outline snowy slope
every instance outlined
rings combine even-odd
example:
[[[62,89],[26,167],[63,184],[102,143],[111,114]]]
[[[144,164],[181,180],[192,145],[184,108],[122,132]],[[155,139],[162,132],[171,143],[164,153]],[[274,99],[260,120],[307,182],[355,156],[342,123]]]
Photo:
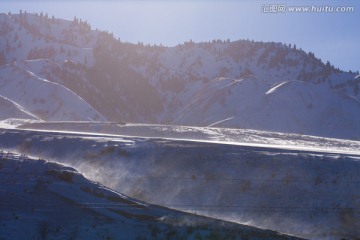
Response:
[[[0,66],[0,94],[9,99],[21,105],[25,109],[41,120],[102,120],[106,119],[88,104],[80,97],[70,90],[59,84],[51,82],[45,79],[39,77],[32,72],[22,68],[22,66],[16,63]]]
[[[299,141],[303,148],[296,148],[295,136],[289,136],[295,145],[293,149],[271,145],[281,140],[270,134],[261,141],[268,144],[227,144],[159,138],[125,137],[110,135],[81,134],[61,132],[50,132],[15,130],[3,130],[0,136],[0,148],[6,149],[62,163],[75,168],[89,178],[127,195],[148,202],[177,209],[277,231],[310,239],[332,240],[339,239],[355,239],[360,233],[359,211],[360,183],[358,173],[360,171],[358,143],[338,139],[336,144],[353,145],[353,154],[346,151],[314,150],[313,146],[332,146],[332,139],[309,138],[304,143],[300,136]],[[252,134],[248,134],[249,140],[251,142]],[[210,129],[205,132],[211,136]]]
[[[248,129],[255,129],[282,132],[294,132],[304,134],[340,138],[359,139],[360,133],[360,122],[358,119],[360,112],[360,101],[341,92],[330,89],[323,84],[315,84],[298,81],[286,81],[275,84],[270,84],[256,78],[249,78],[238,80],[220,78],[214,80],[205,86],[202,90],[198,92],[186,107],[180,111],[178,119],[174,120],[173,124],[183,125],[206,126],[239,128]]]
[[[192,215],[140,202],[113,191],[99,184],[89,181],[74,169],[42,160],[36,160],[10,153],[0,152],[0,176],[1,188],[0,195],[1,199],[0,212],[0,239],[122,239],[126,240],[139,239],[197,239],[202,238],[251,239],[275,239],[300,239],[273,232]]]
[[[45,16],[39,16],[39,14],[8,14],[0,13],[0,23],[2,27],[0,33],[0,41],[2,44],[1,54],[7,63],[27,59],[34,60],[42,58],[52,59],[56,61],[61,62],[70,58],[75,62],[85,64],[89,66],[93,65],[92,56],[92,49],[96,40],[96,33],[90,30],[86,23],[81,24],[58,19],[50,19]]]
[[[23,109],[21,106],[14,102],[0,95],[0,120],[4,120],[10,118],[29,119],[38,119],[30,113]]]

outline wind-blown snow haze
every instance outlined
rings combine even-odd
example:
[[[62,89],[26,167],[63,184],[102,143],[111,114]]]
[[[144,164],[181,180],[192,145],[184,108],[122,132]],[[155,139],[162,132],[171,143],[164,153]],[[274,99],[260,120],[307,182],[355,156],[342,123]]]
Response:
[[[112,33],[92,28],[87,21],[75,17],[71,20],[58,19],[45,13],[30,13],[22,11],[18,14],[0,12],[0,180],[1,184],[0,196],[4,204],[0,206],[0,238],[20,239],[26,236],[35,239],[243,239],[356,239],[360,234],[360,188],[359,184],[360,128],[360,76],[358,72],[346,71],[318,58],[315,52],[305,52],[300,45],[250,40],[233,40],[189,41],[172,46],[124,42]],[[69,209],[68,221],[63,209]]]

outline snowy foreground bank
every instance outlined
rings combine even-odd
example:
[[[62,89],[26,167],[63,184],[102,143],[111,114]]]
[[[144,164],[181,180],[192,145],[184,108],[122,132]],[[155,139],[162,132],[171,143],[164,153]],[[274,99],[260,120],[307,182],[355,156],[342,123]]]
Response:
[[[1,199],[0,212],[0,239],[149,239],[216,239],[220,238],[231,239],[298,239],[273,232],[188,214],[140,202],[115,192],[99,184],[89,181],[74,169],[42,160],[33,160],[22,155],[0,152],[0,178],[1,186],[0,195]]]
[[[154,126],[128,126],[126,136],[114,135],[123,133],[113,131],[113,135],[101,133],[105,129],[98,126],[98,134],[90,133],[74,133],[62,131],[5,129],[0,132],[0,147],[5,150],[19,153],[60,163],[76,169],[89,179],[100,183],[107,187],[142,201],[175,209],[236,222],[311,239],[352,239],[360,235],[360,215],[358,210],[360,205],[360,179],[358,175],[360,169],[359,142],[351,141],[291,135],[284,139],[282,145],[280,134],[273,133],[244,131],[244,135],[228,134],[222,130],[221,134],[232,141],[221,141],[216,134],[210,134],[217,129],[197,129],[205,136],[204,141],[197,139],[201,133],[195,132],[191,140],[181,139],[181,134],[189,139],[191,128],[185,128],[181,131],[167,130],[164,125],[162,131],[157,130],[157,136],[140,136],[136,133],[155,133]],[[233,140],[236,136],[248,140],[242,142]],[[158,135],[162,134],[167,135],[172,132],[169,137]]]

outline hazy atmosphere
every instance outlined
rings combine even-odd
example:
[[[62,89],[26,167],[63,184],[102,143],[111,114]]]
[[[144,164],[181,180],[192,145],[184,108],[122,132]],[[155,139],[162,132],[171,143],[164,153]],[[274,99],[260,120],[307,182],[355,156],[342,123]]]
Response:
[[[0,1],[0,239],[31,239],[202,240],[354,240],[360,238],[360,43],[358,27],[360,5],[358,0],[284,0],[214,1],[6,1]]]

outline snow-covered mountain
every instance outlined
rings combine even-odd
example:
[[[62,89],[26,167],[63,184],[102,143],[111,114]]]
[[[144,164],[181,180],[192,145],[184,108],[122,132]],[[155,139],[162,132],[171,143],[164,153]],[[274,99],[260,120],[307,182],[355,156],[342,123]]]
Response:
[[[359,142],[360,136],[360,77],[359,73],[344,72],[293,45],[242,40],[232,42],[217,40],[201,43],[187,42],[174,47],[155,46],[122,42],[109,33],[92,29],[88,23],[76,18],[72,21],[57,19],[46,14],[31,14],[22,11],[20,14],[0,14],[0,137],[0,149],[11,153],[0,152],[0,225],[0,239],[20,239],[28,237],[37,239],[88,238],[119,239],[229,239],[289,239],[287,236],[183,213],[138,201],[133,198],[175,209],[283,232],[307,238],[324,240],[355,239],[359,236],[360,222]],[[96,182],[116,190],[112,191]],[[44,162],[43,158],[57,163]]]
[[[61,165],[6,152],[0,152],[0,174],[1,188],[0,195],[1,199],[0,212],[0,239],[121,239],[125,240],[136,239],[241,239],[301,240],[298,238],[289,236],[270,231],[184,213],[144,203],[115,192],[99,184],[88,180],[75,170]]]
[[[13,101],[31,113],[39,119],[48,121],[53,120],[84,120],[104,120],[105,118],[89,105],[83,99],[67,88],[61,85],[39,77],[32,72],[28,70],[27,65],[22,63],[16,62],[0,67],[0,79],[1,83],[0,88],[0,94],[5,97]]]
[[[287,45],[280,43],[268,43],[240,40],[235,42],[215,40],[211,42],[195,43],[191,41],[174,47],[155,46],[125,43],[115,38],[109,33],[91,29],[88,23],[75,18],[71,21],[62,20],[42,14],[31,14],[23,12],[19,14],[0,14],[0,21],[0,72],[2,85],[8,85],[12,74],[20,83],[29,78],[35,81],[46,80],[47,85],[63,89],[57,94],[59,101],[54,101],[45,90],[46,103],[40,107],[31,103],[35,97],[20,102],[19,97],[5,96],[36,116],[44,120],[103,120],[150,123],[174,124],[244,128],[298,133],[359,140],[360,122],[356,120],[360,114],[360,95],[359,91],[360,79],[355,73],[342,71],[316,58],[314,53],[306,53],[295,45]],[[21,84],[22,88],[16,88],[21,96],[31,92],[38,95],[32,86]],[[72,95],[73,108],[69,108],[64,99],[69,99],[66,94]]]

